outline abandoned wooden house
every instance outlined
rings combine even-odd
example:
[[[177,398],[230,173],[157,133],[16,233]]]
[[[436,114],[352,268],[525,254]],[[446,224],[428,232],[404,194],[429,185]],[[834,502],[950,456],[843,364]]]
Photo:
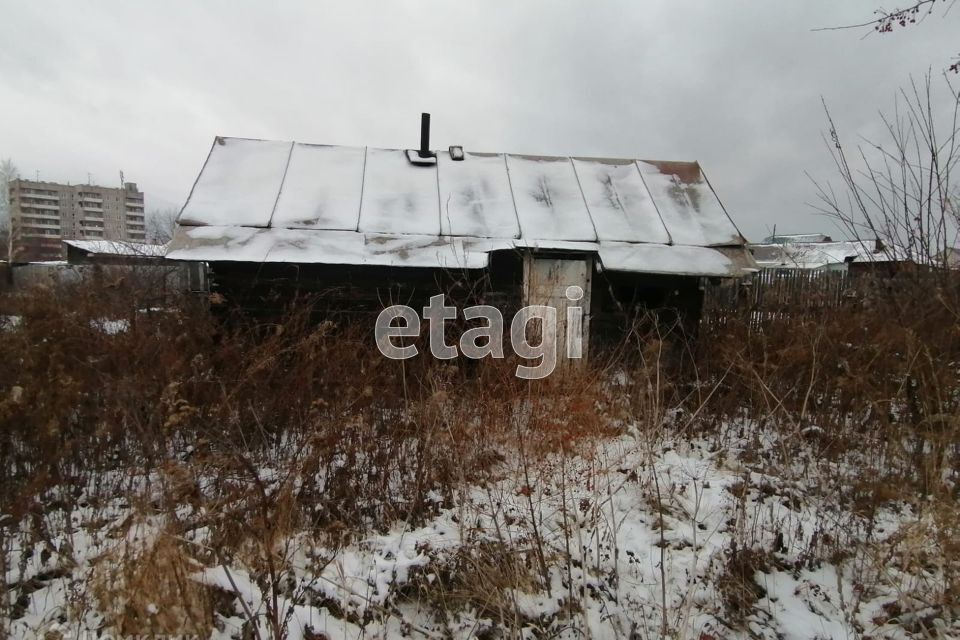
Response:
[[[455,146],[441,151],[429,150],[429,116],[423,120],[420,149],[398,150],[217,137],[181,213],[166,258],[208,263],[212,289],[230,303],[261,311],[274,309],[295,294],[317,293],[324,308],[341,313],[377,312],[389,304],[425,305],[429,297],[442,291],[456,303],[498,305],[509,323],[509,312],[526,304],[548,304],[560,310],[571,303],[564,294],[572,284],[583,289],[584,338],[596,340],[618,335],[640,311],[669,309],[695,321],[702,302],[703,278],[738,278],[755,267],[744,240],[696,162],[641,161],[632,159],[539,156],[472,152]]]

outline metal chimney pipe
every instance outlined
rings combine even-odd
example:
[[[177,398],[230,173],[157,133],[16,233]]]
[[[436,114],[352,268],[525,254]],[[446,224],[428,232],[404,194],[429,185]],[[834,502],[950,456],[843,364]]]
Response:
[[[421,113],[421,138],[420,149],[418,153],[419,157],[424,158],[431,157],[430,146],[430,113]]]

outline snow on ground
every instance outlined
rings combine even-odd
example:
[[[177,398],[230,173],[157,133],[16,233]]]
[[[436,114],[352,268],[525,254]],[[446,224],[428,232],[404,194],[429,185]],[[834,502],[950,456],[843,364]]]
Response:
[[[442,503],[436,516],[418,526],[397,522],[387,530],[340,544],[306,530],[287,537],[277,554],[281,568],[275,576],[255,572],[240,554],[225,558],[209,553],[212,538],[209,515],[186,505],[177,510],[177,522],[194,524],[175,533],[183,548],[197,551],[186,564],[190,580],[222,594],[210,637],[364,638],[409,637],[450,638],[501,637],[498,627],[511,637],[604,638],[653,638],[665,633],[682,638],[783,638],[910,637],[887,613],[902,605],[907,591],[938,578],[935,571],[915,577],[901,573],[886,542],[923,519],[902,505],[891,505],[870,522],[842,510],[799,475],[788,478],[765,474],[741,462],[737,446],[720,447],[696,438],[650,444],[640,437],[625,436],[605,441],[579,456],[552,456],[533,462],[515,455],[489,484],[461,488],[449,504]],[[6,541],[10,637],[79,637],[84,632],[112,633],[103,601],[92,596],[99,563],[114,563],[131,549],[147,549],[170,531],[170,515],[146,515],[120,492],[108,502],[59,511],[54,501]],[[929,624],[943,636],[960,633],[960,626],[932,616]],[[142,607],[145,620],[158,620],[166,606],[152,601]],[[27,544],[29,530],[43,530],[42,541]],[[136,594],[125,592],[129,607],[135,606]],[[745,602],[739,613],[729,603]]]
[[[92,328],[96,329],[108,335],[114,335],[125,332],[129,329],[129,321],[125,319],[109,319],[104,318],[91,321]]]
[[[130,325],[129,321],[125,319],[118,319],[100,318],[90,322],[90,327],[107,335],[114,335],[125,332],[129,329]],[[0,331],[8,330],[13,330],[21,325],[22,319],[20,316],[12,315],[0,315]],[[151,312],[161,310],[157,308],[155,309],[142,310],[142,312]]]

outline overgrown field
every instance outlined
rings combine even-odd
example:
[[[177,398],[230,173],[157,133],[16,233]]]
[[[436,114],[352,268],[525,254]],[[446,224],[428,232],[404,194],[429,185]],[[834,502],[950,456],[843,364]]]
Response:
[[[924,285],[879,288],[867,299],[838,310],[794,314],[751,329],[733,319],[702,330],[695,342],[645,321],[615,350],[539,382],[514,377],[515,360],[387,361],[374,348],[371,319],[312,321],[308,304],[295,305],[282,319],[256,321],[224,312],[213,318],[205,301],[187,299],[159,304],[146,291],[124,287],[45,290],[0,297],[0,556],[7,588],[0,606],[0,634],[17,637],[375,638],[905,638],[960,637],[960,513],[957,509],[960,337],[955,290],[926,280]]]

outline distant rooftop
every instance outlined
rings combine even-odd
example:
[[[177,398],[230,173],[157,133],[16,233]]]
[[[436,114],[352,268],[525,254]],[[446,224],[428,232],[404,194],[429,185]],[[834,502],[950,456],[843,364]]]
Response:
[[[833,242],[832,238],[827,235],[819,233],[811,233],[807,234],[780,234],[769,236],[763,239],[763,243],[768,244],[801,243],[810,243]]]
[[[112,240],[63,240],[64,245],[95,255],[108,255],[128,257],[163,257],[166,251],[167,245],[163,244],[154,244]]]
[[[832,265],[854,262],[890,262],[907,260],[906,252],[900,248],[879,246],[878,241],[828,241],[797,242],[789,241],[768,242],[750,245],[750,250],[758,265],[763,268],[819,269]]]
[[[121,185],[107,185],[88,183],[81,183],[61,182],[42,180],[36,180],[20,177],[10,181],[11,186],[17,185],[28,187],[59,187],[80,188],[103,189],[117,189],[140,193],[136,182],[125,182]]]

